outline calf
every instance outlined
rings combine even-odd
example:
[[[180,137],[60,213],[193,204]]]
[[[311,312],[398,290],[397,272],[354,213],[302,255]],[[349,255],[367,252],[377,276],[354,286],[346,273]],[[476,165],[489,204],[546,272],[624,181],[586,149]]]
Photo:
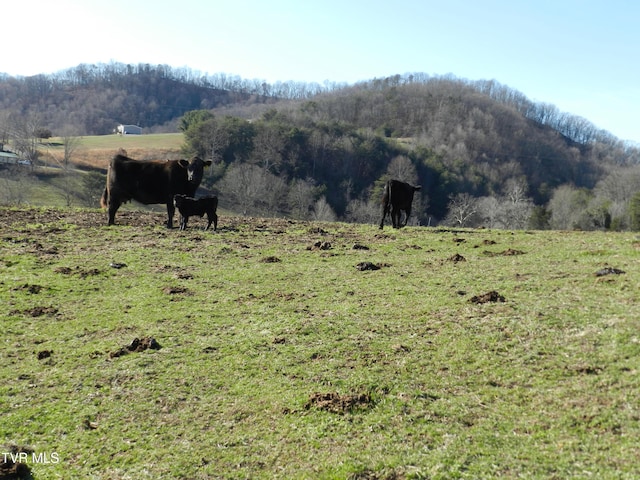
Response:
[[[421,190],[421,186],[414,186],[410,184],[396,180],[390,180],[385,184],[382,202],[383,206],[382,217],[379,228],[383,230],[384,220],[390,211],[393,228],[400,228],[406,225],[411,212],[412,204],[415,191]],[[401,223],[401,212],[403,210],[407,213],[403,223]]]
[[[218,197],[214,196],[205,197],[197,199],[181,194],[174,195],[174,204],[181,216],[180,223],[180,230],[184,230],[186,229],[189,216],[197,215],[203,217],[206,212],[207,216],[208,224],[203,230],[208,230],[213,222],[214,226],[214,231],[217,230],[217,222],[218,218],[216,213],[218,201]]]

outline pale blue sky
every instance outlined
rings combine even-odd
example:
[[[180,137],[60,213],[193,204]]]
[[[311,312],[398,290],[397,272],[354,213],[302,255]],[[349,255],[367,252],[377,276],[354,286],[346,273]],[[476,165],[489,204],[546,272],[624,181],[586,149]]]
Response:
[[[267,81],[354,82],[397,74],[421,72],[433,75],[450,74],[470,80],[494,79],[519,91],[532,100],[556,105],[560,110],[583,117],[624,140],[640,141],[640,62],[640,3],[629,0],[588,1],[568,0],[336,0],[216,0],[14,0],[1,8],[3,45],[0,72],[24,76],[42,73],[52,73],[84,63],[146,63],[185,67],[207,74],[223,73]]]

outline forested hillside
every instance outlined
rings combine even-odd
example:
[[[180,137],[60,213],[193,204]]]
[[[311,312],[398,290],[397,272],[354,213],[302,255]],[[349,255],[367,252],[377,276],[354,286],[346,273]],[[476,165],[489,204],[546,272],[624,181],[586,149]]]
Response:
[[[202,76],[185,68],[177,70],[163,66],[108,64],[77,67],[54,75],[23,78],[0,77],[1,124],[4,143],[21,136],[70,135],[108,134],[118,123],[136,123],[150,131],[185,131],[185,154],[197,154],[214,160],[215,166],[204,183],[219,193],[229,207],[242,213],[376,222],[381,185],[386,178],[394,177],[424,186],[422,195],[416,199],[416,218],[421,224],[443,222],[456,225],[507,228],[635,228],[640,221],[640,156],[637,146],[626,144],[584,119],[558,110],[552,105],[531,102],[525,95],[495,81],[474,81],[417,74],[376,79],[354,85],[281,83],[274,85],[222,75]]]

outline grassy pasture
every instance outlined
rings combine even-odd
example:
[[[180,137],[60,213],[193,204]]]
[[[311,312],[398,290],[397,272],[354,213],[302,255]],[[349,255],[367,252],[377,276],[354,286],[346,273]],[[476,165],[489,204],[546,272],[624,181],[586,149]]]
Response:
[[[180,151],[184,141],[183,133],[167,133],[165,134],[124,135],[107,135],[79,137],[78,144],[71,157],[73,163],[83,167],[106,169],[112,156],[121,149],[125,150],[130,157],[138,159],[167,159],[182,158]],[[41,146],[40,150],[44,160],[54,163],[56,158],[59,162],[64,156],[64,147],[62,138],[54,137]]]
[[[640,414],[639,410],[640,324],[640,241],[634,233],[536,232],[410,228],[380,231],[374,226],[231,217],[221,217],[219,232],[202,232],[195,217],[186,233],[162,228],[163,213],[119,211],[117,227],[106,227],[104,212],[54,209],[0,209],[0,326],[3,332],[0,353],[0,451],[30,447],[27,463],[34,478],[155,479],[261,478],[380,479],[582,478],[629,479],[640,477]],[[161,348],[123,354],[134,338],[154,338]],[[596,276],[597,270],[615,268],[625,272]],[[361,262],[372,262],[379,270],[358,270]],[[491,302],[479,296],[496,291]]]

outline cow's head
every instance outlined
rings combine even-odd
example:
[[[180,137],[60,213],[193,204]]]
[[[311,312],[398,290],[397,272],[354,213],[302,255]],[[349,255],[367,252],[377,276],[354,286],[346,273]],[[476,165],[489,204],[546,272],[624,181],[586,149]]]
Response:
[[[209,160],[204,162],[199,156],[194,156],[188,164],[187,170],[188,174],[188,180],[191,185],[196,188],[200,185],[204,174],[204,167],[211,165],[212,162]]]

